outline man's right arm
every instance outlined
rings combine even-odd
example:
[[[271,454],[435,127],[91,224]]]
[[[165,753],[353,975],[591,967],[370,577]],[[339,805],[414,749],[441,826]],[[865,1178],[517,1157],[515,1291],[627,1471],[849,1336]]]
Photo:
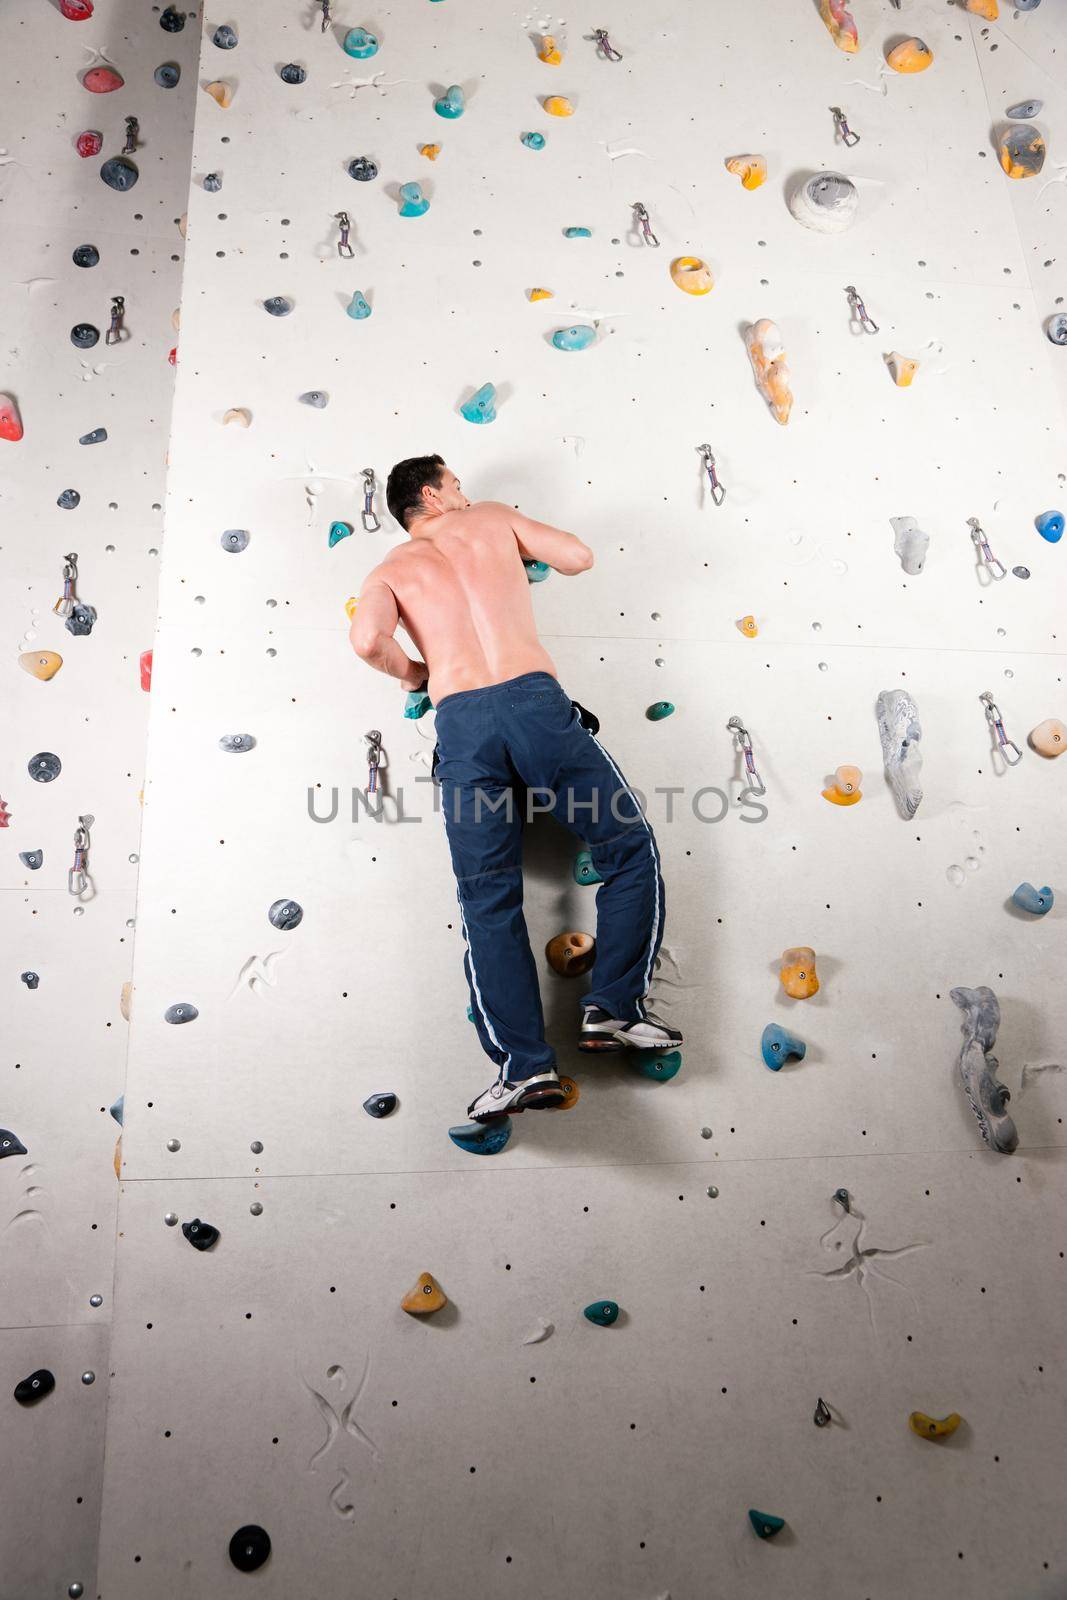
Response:
[[[575,575],[590,568],[594,561],[593,551],[582,541],[572,534],[527,517],[514,508],[501,504],[500,509],[506,516],[514,532],[522,558],[542,561],[563,575]]]

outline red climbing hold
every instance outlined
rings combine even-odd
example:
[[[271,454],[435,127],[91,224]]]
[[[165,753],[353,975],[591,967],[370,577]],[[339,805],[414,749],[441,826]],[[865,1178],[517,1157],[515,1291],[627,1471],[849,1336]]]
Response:
[[[95,156],[101,152],[103,142],[101,133],[94,130],[86,130],[79,135],[76,141],[76,148],[79,155],[84,158]]]
[[[17,403],[10,395],[0,394],[0,438],[12,442],[17,442],[23,438],[23,426]]]
[[[140,664],[140,685],[143,691],[150,692],[151,686],[153,651],[149,649],[141,653],[139,660]]]
[[[177,348],[175,345],[170,351],[168,355],[168,361],[172,366],[176,366],[177,362]]]
[[[93,14],[93,0],[59,0],[59,5],[63,16],[69,20],[79,21],[89,19]]]
[[[82,78],[83,85],[90,93],[101,94],[112,92],[124,86],[124,79],[113,68],[100,66],[89,69]]]

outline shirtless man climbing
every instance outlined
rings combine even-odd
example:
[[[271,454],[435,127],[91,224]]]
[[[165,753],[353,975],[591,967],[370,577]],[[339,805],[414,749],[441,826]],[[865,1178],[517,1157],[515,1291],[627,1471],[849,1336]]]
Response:
[[[386,487],[389,510],[409,536],[366,577],[349,634],[357,656],[410,691],[426,689],[437,712],[435,759],[466,947],[464,964],[479,1041],[498,1069],[496,1082],[472,1102],[467,1114],[480,1123],[528,1109],[556,1106],[563,1100],[553,1049],[546,1043],[537,972],[524,921],[521,852],[526,793],[588,844],[601,884],[597,892],[597,949],[578,1042],[581,1050],[662,1049],[682,1043],[682,1036],[643,1005],[664,928],[664,892],[655,837],[618,767],[594,735],[599,724],[561,689],[553,662],[538,639],[524,559],[544,562],[565,577],[591,568],[594,553],[578,538],[495,502],[470,503],[441,456],[403,460],[393,468]],[[423,659],[413,661],[393,635],[401,623]]]

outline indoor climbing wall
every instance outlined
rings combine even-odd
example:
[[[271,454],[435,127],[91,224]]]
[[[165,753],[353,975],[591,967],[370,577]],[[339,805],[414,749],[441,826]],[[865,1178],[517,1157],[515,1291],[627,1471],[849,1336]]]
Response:
[[[845,1597],[1057,1595],[1067,1562],[1057,1491],[1063,1476],[1064,1080],[1056,1003],[1063,967],[1062,850],[1062,428],[1055,268],[1064,202],[1053,119],[1006,110],[1054,95],[1062,33],[1049,5],[987,19],[955,6],[858,0],[853,13],[770,0],[759,8],[620,3],[588,19],[441,0],[329,13],[302,0],[242,0],[205,22],[199,71],[181,346],[171,439],[124,1129],[99,1595],[394,1596]],[[458,907],[430,772],[434,715],[405,717],[404,693],[353,657],[343,604],[399,534],[381,491],[394,460],[442,452],[473,498],[499,498],[582,536],[597,552],[592,572],[538,583],[536,614],[567,691],[600,718],[602,740],[646,799],[662,857],[668,921],[651,1003],[686,1035],[680,1054],[589,1059],[574,1048],[583,979],[556,975],[541,953],[555,934],[595,928],[577,840],[544,820],[528,829],[526,912],[560,1069],[579,1089],[568,1109],[518,1119],[495,1154],[464,1131],[465,1106],[493,1077],[468,1019]],[[382,739],[377,793],[366,796],[371,730]]]
[[[60,0],[8,8],[0,24],[6,66],[0,180],[4,330],[0,372],[0,610],[7,646],[0,710],[0,797],[3,981],[0,1119],[4,1412],[0,1438],[0,1594],[7,1600],[93,1594],[102,1488],[118,1193],[114,1156],[125,1080],[146,733],[164,488],[183,246],[180,227],[188,189],[199,23],[193,12],[172,32],[160,7],[130,0]]]

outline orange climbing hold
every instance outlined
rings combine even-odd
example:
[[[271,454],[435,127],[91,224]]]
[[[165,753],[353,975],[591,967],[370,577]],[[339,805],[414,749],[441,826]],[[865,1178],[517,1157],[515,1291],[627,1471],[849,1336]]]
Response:
[[[547,64],[556,65],[561,64],[562,55],[553,36],[549,35],[543,35],[538,52],[538,59]]]
[[[534,287],[527,290],[528,300],[531,302],[554,298],[554,292],[548,289],[541,287]]]
[[[1048,758],[1055,758],[1067,750],[1067,726],[1057,718],[1049,718],[1035,727],[1027,737],[1032,749]]]
[[[17,659],[21,667],[37,680],[45,682],[50,681],[62,666],[63,658],[58,653],[48,650],[22,652]]]
[[[559,974],[566,977],[578,976],[588,971],[594,963],[596,954],[596,944],[593,936],[583,932],[568,932],[559,935],[550,940],[546,946],[546,956],[552,969]]]
[[[573,103],[565,96],[550,96],[542,101],[543,108],[547,114],[557,117],[568,117],[573,115],[574,109]]]
[[[889,66],[895,71],[902,74],[912,74],[924,71],[930,66],[933,60],[933,54],[925,42],[916,37],[910,37],[897,45],[887,54],[886,59]]]
[[[859,48],[858,31],[855,21],[842,0],[820,0],[820,15],[836,46],[845,53],[856,53]]]
[[[788,423],[793,401],[790,383],[790,376],[780,332],[773,320],[763,318],[748,327],[744,337],[757,385],[778,423],[784,425]]]
[[[420,1276],[415,1287],[404,1296],[401,1302],[401,1308],[412,1315],[426,1315],[438,1311],[447,1304],[447,1298],[431,1274],[425,1271]]]
[[[781,959],[780,980],[787,994],[796,999],[804,999],[812,996],[819,990],[819,981],[815,970],[816,958],[814,950],[809,947],[794,947],[784,951]]]
[[[757,638],[759,631],[755,617],[750,614],[739,619],[736,625],[741,633],[748,638]]]
[[[917,359],[905,357],[895,350],[883,357],[895,384],[900,387],[906,387],[911,385],[920,363]]]
[[[844,765],[836,768],[832,785],[822,791],[823,798],[838,806],[850,806],[859,802],[862,798],[861,784],[862,776],[860,769],[851,765]]]
[[[743,187],[749,190],[755,190],[765,182],[767,175],[767,164],[763,155],[747,154],[725,159],[725,167],[729,172],[740,178]]]
[[[222,108],[228,108],[232,102],[233,96],[233,88],[226,82],[220,80],[205,84],[205,92]]]
[[[998,0],[964,0],[964,8],[969,12],[989,21],[997,20],[999,15]]]
[[[17,403],[12,396],[5,394],[0,394],[0,438],[12,442],[17,442],[23,438],[23,424]]]
[[[441,151],[441,145],[436,143],[427,143],[419,146],[419,154],[432,161],[436,160]]]
[[[677,287],[688,294],[695,296],[705,295],[714,287],[714,281],[712,273],[706,262],[699,258],[688,256],[681,256],[672,261],[670,268],[671,279]]]

